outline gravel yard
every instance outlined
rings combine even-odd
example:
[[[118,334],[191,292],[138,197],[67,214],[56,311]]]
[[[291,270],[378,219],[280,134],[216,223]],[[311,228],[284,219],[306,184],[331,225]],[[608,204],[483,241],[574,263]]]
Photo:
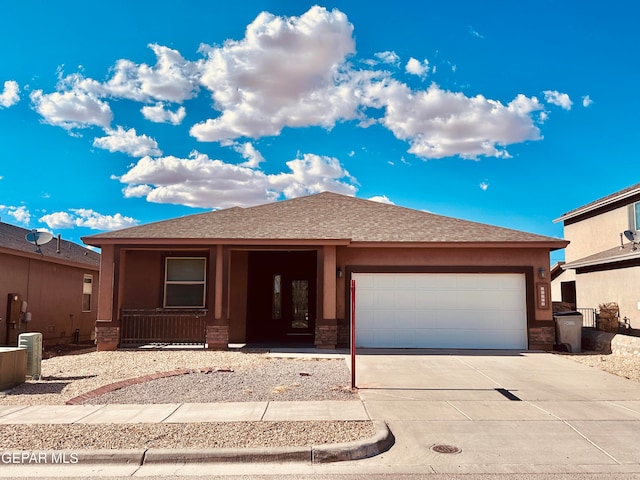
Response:
[[[239,422],[172,424],[101,424],[39,425],[35,424],[17,425],[0,425],[0,453],[4,450],[51,450],[165,448],[260,448],[264,447],[307,446],[346,442],[368,438],[374,435],[375,431],[371,421],[296,421],[294,422]]]
[[[344,359],[292,359],[270,358],[265,351],[160,350],[156,351],[133,351],[99,352],[57,356],[42,361],[42,380],[27,382],[0,396],[0,405],[20,405],[63,404],[72,398],[106,385],[151,374],[183,369],[211,369],[211,373],[191,373],[149,381],[109,392],[86,402],[94,404],[123,403],[163,403],[316,400],[357,400],[359,395],[349,389],[350,376]],[[307,446],[345,442],[371,437],[375,432],[371,421],[296,421],[292,422],[240,422],[173,424],[100,424],[91,426],[76,424],[38,425],[0,425],[0,444],[3,449],[32,449],[198,448]]]
[[[203,350],[131,350],[96,352],[74,355],[64,355],[42,360],[42,381],[29,381],[15,388],[5,395],[0,393],[0,405],[23,405],[64,404],[72,398],[100,387],[121,381],[150,374],[182,369],[216,368],[240,373],[249,371],[268,360],[267,351],[261,350],[248,352],[234,351],[211,351]]]
[[[611,354],[604,354],[597,352],[585,352],[581,354],[559,354],[566,358],[593,367],[597,368],[622,377],[638,382],[640,382],[640,360],[637,358]]]
[[[341,359],[329,360],[309,360],[270,358],[257,365],[237,371],[224,370],[207,373],[198,372],[153,380],[109,392],[84,403],[100,404],[157,403],[189,403],[259,401],[275,400],[280,401],[339,400],[351,400],[358,399],[358,395],[349,389],[350,377],[345,361]]]

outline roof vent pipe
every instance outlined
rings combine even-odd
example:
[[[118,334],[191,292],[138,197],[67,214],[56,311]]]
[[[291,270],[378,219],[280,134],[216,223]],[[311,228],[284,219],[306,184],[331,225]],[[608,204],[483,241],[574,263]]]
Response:
[[[58,234],[57,237],[57,244],[56,253],[60,253],[61,235],[62,234]]]

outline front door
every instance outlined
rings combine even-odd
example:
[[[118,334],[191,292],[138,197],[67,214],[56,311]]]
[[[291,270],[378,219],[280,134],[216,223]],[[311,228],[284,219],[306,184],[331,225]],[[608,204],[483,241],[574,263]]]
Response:
[[[317,264],[315,251],[303,251],[299,252],[251,252],[249,257],[248,314],[248,340],[253,342],[274,341],[281,342],[312,343],[314,338],[316,307],[316,280]]]

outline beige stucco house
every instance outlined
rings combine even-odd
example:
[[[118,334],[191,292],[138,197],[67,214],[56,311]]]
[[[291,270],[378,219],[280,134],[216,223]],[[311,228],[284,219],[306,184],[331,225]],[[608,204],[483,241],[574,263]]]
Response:
[[[429,213],[327,192],[248,208],[238,207],[178,218],[83,238],[84,242],[102,248],[100,290],[96,335],[99,350],[114,349],[121,345],[157,342],[206,342],[209,348],[227,348],[229,343],[295,342],[324,347],[349,344],[352,305],[356,314],[357,345],[363,347],[395,347],[551,349],[554,341],[549,278],[549,251],[565,247],[563,240],[436,215]],[[351,303],[351,280],[355,280],[355,306]]]
[[[564,214],[555,221],[564,223],[564,238],[570,242],[565,251],[565,262],[553,280],[552,296],[554,301],[564,301],[575,304],[578,308],[597,308],[601,303],[617,302],[620,309],[620,320],[627,318],[632,328],[640,328],[640,294],[637,289],[640,278],[640,249],[626,238],[624,231],[635,232],[640,229],[640,183],[629,187],[584,205]]]
[[[85,341],[92,339],[97,312],[97,297],[99,274],[100,255],[80,245],[58,238],[36,248],[25,239],[30,230],[0,222],[0,345],[16,345],[19,333],[42,332],[44,344],[68,343],[75,341]]]

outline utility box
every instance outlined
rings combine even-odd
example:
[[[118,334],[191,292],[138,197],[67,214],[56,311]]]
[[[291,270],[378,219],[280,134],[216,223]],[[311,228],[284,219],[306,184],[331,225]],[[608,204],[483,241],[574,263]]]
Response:
[[[554,314],[554,318],[556,325],[556,343],[560,344],[569,345],[571,353],[581,353],[583,317],[580,312],[572,311],[567,312],[558,312]]]
[[[27,353],[25,349],[13,347],[0,347],[0,391],[7,390],[25,382],[27,357]]]
[[[43,341],[42,340],[42,333],[23,333],[18,336],[18,347],[23,348],[27,350],[27,368],[26,375],[34,380],[39,380],[41,376],[42,348]]]

